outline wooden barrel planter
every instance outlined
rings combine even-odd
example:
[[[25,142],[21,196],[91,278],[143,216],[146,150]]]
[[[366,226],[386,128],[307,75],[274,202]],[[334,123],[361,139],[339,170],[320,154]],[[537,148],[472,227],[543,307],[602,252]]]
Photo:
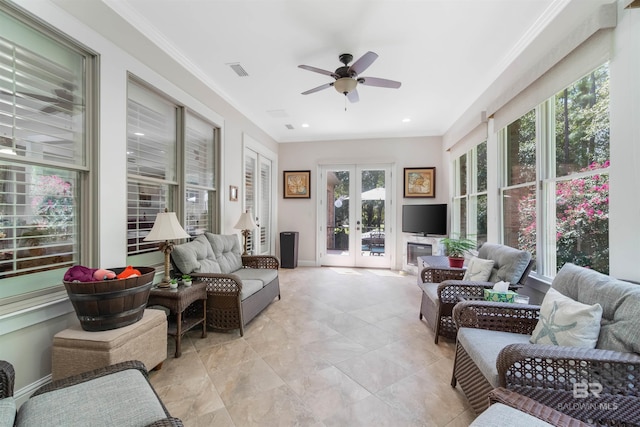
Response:
[[[88,282],[73,282],[63,281],[82,328],[87,331],[102,331],[115,329],[133,324],[142,318],[145,310],[156,269],[148,267],[133,267],[141,272],[141,276],[122,279]],[[112,268],[111,270],[118,274],[125,268]]]

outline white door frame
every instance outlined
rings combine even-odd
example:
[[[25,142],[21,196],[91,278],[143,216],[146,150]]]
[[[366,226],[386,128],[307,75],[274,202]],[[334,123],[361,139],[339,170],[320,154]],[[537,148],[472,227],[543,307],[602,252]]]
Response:
[[[395,259],[395,236],[393,224],[395,224],[395,189],[393,172],[396,168],[393,163],[378,162],[354,163],[330,163],[318,165],[317,172],[317,235],[316,266],[325,265],[328,261],[330,266],[377,268],[391,269],[394,265]],[[369,169],[385,170],[385,186],[386,192],[385,201],[385,251],[383,256],[363,256],[360,245],[361,245],[362,229],[353,223],[353,232],[349,232],[349,248],[351,253],[347,256],[328,256],[326,252],[326,206],[327,202],[326,174],[333,170],[349,170],[353,175],[353,179],[350,179],[350,187],[349,194],[354,203],[350,203],[349,215],[350,220],[355,218],[359,221],[362,216],[360,194],[357,187],[360,182],[362,171]]]

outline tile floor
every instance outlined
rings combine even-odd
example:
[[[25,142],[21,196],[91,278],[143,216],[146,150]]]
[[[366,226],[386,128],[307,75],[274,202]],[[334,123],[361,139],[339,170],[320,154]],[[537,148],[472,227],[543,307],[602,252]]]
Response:
[[[438,345],[433,344],[433,334],[424,321],[418,319],[420,296],[415,276],[385,270],[298,267],[280,270],[281,301],[276,300],[247,326],[243,337],[236,331],[225,333],[209,332],[205,339],[198,330],[191,331],[184,337],[182,356],[175,360],[173,339],[168,342],[168,357],[160,371],[151,372],[151,381],[173,416],[181,418],[186,426],[319,426],[467,426],[475,418],[460,390],[451,388],[450,381],[454,348],[453,342],[442,339]]]

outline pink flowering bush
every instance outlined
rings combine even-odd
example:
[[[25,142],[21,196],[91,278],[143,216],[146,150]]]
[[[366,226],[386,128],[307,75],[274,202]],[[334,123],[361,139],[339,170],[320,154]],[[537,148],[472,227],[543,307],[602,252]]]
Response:
[[[608,174],[597,173],[592,175],[558,182],[555,189],[556,205],[556,222],[555,226],[557,267],[562,267],[565,263],[569,262],[596,270],[603,273],[609,273],[609,252],[608,229],[609,199],[609,187]],[[522,227],[519,237],[519,243],[521,248],[535,248],[536,239],[535,235],[536,219],[535,207],[536,203],[534,196],[525,196],[520,199],[519,210]],[[580,172],[604,169],[609,167],[609,160],[601,164],[594,162]]]
[[[65,235],[69,233],[68,228],[73,220],[74,204],[71,183],[56,175],[44,175],[37,177],[31,192],[32,197],[31,204],[34,214],[38,214],[39,218],[33,222],[40,229],[49,229],[50,234]]]

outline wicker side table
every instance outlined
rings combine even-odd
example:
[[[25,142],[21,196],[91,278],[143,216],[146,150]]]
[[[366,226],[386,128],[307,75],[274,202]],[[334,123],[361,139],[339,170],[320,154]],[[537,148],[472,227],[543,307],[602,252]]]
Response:
[[[202,338],[206,337],[206,305],[207,295],[205,282],[193,282],[192,286],[188,287],[182,285],[175,289],[161,288],[155,287],[151,290],[148,301],[148,305],[159,305],[167,308],[170,312],[168,329],[167,333],[175,338],[176,345],[175,358],[181,357],[181,339],[184,334],[198,324],[202,324]]]

